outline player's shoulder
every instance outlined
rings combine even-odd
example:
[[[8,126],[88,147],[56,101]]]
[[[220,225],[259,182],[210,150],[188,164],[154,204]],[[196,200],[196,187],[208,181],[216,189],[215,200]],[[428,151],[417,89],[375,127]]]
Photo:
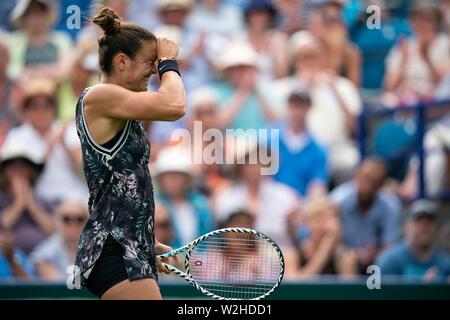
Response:
[[[101,105],[105,103],[109,104],[114,101],[117,101],[121,97],[127,94],[128,90],[118,85],[109,83],[102,83],[89,87],[88,87],[83,99],[85,105]]]

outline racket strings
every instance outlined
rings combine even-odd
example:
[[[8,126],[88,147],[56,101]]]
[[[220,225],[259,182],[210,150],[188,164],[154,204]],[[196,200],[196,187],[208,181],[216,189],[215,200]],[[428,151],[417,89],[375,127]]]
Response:
[[[192,251],[189,258],[190,272],[193,278],[198,283],[205,289],[221,297],[233,299],[250,299],[260,297],[270,290],[278,282],[281,270],[279,254],[275,247],[265,239],[257,235],[230,232],[228,233],[220,234],[209,237],[199,243]]]

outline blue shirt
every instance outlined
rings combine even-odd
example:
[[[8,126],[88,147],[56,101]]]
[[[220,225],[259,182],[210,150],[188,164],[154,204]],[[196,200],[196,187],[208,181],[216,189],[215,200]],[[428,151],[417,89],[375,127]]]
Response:
[[[437,277],[433,280],[440,281],[445,281],[450,275],[450,256],[439,250],[435,250],[431,258],[426,261],[419,261],[413,254],[405,241],[387,250],[378,257],[377,264],[380,268],[383,275],[398,275],[412,279],[418,277],[423,277],[431,267],[437,268]]]
[[[293,151],[289,149],[285,141],[286,124],[283,124],[280,129],[279,158],[279,171],[274,175],[275,180],[285,184],[296,190],[300,195],[304,196],[307,192],[311,182],[316,181],[326,184],[328,181],[327,157],[326,152],[309,134],[305,134],[306,141],[303,147],[297,151]]]
[[[358,203],[356,185],[352,182],[347,182],[336,188],[331,194],[332,201],[339,206],[341,213],[341,219],[343,231],[343,241],[344,245],[350,248],[356,248],[371,245],[380,247],[394,242],[399,239],[400,235],[402,219],[400,202],[395,195],[385,190],[379,191],[374,200],[372,207],[366,212],[361,212]]]
[[[250,94],[246,99],[243,106],[239,110],[232,122],[228,127],[232,129],[237,129],[239,128],[244,130],[253,129],[260,129],[265,128],[268,124],[264,116],[262,108],[255,94]],[[219,82],[212,85],[212,88],[216,90],[218,95],[218,99],[221,103],[219,107],[220,108],[228,107],[227,106],[235,95],[236,91],[230,84],[223,82]]]
[[[214,222],[213,215],[210,208],[208,201],[206,197],[199,193],[191,192],[187,195],[186,200],[192,207],[195,214],[196,220],[195,222],[196,226],[196,237],[200,236],[204,234],[213,230]],[[166,208],[170,217],[174,231],[174,235],[175,239],[170,244],[173,248],[177,248],[187,244],[188,243],[182,243],[181,237],[179,229],[183,227],[177,224],[177,219],[175,215],[175,211],[173,203],[166,197],[161,193],[157,195],[158,201]]]
[[[9,263],[5,255],[1,252],[0,253],[0,279],[3,280],[14,277],[13,276],[12,271]],[[22,267],[30,276],[33,275],[33,270],[31,265],[27,260],[26,256],[19,249],[15,249],[15,257],[19,263]]]

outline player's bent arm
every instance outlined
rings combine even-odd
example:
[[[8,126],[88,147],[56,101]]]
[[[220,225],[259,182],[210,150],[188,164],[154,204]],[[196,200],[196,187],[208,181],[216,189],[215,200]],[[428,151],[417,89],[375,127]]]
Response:
[[[180,77],[174,72],[165,72],[159,90],[155,92],[134,92],[114,84],[100,84],[92,88],[85,100],[85,106],[89,109],[95,106],[94,109],[89,110],[90,113],[98,116],[125,120],[129,119],[147,121],[174,121],[182,117],[185,113],[185,96],[184,87]]]

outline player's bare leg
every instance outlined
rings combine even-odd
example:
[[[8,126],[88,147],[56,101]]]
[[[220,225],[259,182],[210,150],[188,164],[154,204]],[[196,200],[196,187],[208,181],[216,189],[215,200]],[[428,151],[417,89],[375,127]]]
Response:
[[[155,280],[149,278],[145,278],[131,281],[127,279],[127,280],[122,281],[112,287],[108,290],[102,295],[101,300],[163,300],[158,286]]]

